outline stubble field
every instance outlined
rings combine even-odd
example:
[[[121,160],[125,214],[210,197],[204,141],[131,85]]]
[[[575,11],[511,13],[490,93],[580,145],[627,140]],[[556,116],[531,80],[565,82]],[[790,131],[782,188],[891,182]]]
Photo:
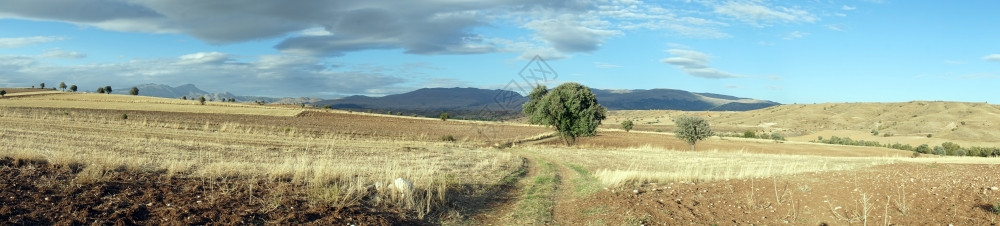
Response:
[[[673,225],[687,223],[714,224],[917,224],[922,223],[995,224],[993,205],[1000,200],[994,193],[1000,181],[995,175],[995,158],[910,158],[909,152],[888,149],[735,138],[714,138],[699,144],[697,152],[667,133],[603,130],[595,137],[581,138],[575,147],[565,147],[557,138],[547,138],[548,128],[509,123],[470,122],[246,104],[210,103],[204,106],[192,101],[116,95],[48,93],[0,100],[0,175],[8,182],[0,186],[0,218],[11,224],[97,223],[102,224],[297,224],[301,223],[412,224],[472,224]],[[412,192],[389,189],[399,177],[413,182]]]

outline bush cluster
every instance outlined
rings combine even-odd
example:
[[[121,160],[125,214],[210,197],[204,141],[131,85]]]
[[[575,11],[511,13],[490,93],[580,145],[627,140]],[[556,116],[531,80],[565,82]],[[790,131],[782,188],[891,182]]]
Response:
[[[952,142],[945,142],[940,146],[936,146],[932,148],[928,145],[924,144],[914,147],[912,145],[895,143],[893,144],[882,144],[876,141],[854,140],[848,137],[841,138],[841,137],[834,136],[825,140],[821,137],[817,140],[812,142],[831,144],[856,146],[881,147],[910,151],[921,154],[931,154],[945,156],[967,156],[990,157],[996,157],[1000,156],[1000,148],[994,147],[968,147],[964,148],[959,145]]]

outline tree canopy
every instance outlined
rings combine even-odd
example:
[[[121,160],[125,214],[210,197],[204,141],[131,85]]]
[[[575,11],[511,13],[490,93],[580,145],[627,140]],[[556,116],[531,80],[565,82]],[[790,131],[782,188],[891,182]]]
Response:
[[[705,119],[694,116],[682,116],[674,120],[676,126],[675,135],[679,138],[683,140],[691,146],[693,151],[697,142],[713,135],[710,125]]]
[[[529,94],[529,99],[523,106],[523,111],[529,118],[530,123],[555,127],[559,134],[563,138],[567,145],[572,145],[579,136],[592,136],[596,134],[596,129],[606,117],[606,109],[598,103],[596,96],[591,91],[589,87],[576,83],[565,83],[549,91],[545,86],[539,85]]]

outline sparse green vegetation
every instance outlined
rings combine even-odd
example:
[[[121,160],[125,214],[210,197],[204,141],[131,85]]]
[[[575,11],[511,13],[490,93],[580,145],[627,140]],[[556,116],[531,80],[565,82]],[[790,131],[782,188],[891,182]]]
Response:
[[[204,105],[206,101],[206,98],[204,96],[200,96],[198,99],[199,103],[202,105]]]
[[[675,133],[676,137],[681,139],[691,146],[693,152],[696,148],[696,143],[701,140],[703,140],[714,135],[710,127],[710,125],[705,119],[694,116],[683,116],[676,119],[675,123],[677,126]]]
[[[442,112],[444,113],[441,113],[440,118],[442,121],[446,121],[451,118],[450,117],[448,113],[447,112]]]
[[[130,89],[129,94],[130,95],[138,95],[139,93],[139,89],[136,87],[134,86]]]
[[[634,123],[630,120],[625,120],[627,121],[623,121],[622,124],[621,123],[623,129],[627,132],[628,132],[633,129]]]

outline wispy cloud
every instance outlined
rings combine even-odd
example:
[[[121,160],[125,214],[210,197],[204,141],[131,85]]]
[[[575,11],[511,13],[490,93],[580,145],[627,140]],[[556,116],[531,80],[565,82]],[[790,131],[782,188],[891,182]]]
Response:
[[[802,38],[809,34],[808,33],[799,31],[792,31],[794,32],[790,32],[784,35],[783,39],[788,40],[790,40]]]
[[[620,68],[624,66],[622,66],[605,62],[594,62],[595,67],[604,69],[615,68]]]
[[[0,38],[0,48],[14,48],[43,43],[65,40],[67,39],[63,37],[51,36],[34,36],[32,37],[27,37],[5,38]]]
[[[752,25],[760,27],[766,26],[771,23],[811,23],[820,19],[806,10],[786,7],[770,7],[765,5],[761,2],[753,1],[729,1],[715,6],[714,7],[714,12],[723,15],[728,16]]]
[[[661,62],[668,64],[673,65],[689,75],[697,77],[716,79],[731,78],[740,78],[744,76],[723,71],[713,68],[709,66],[709,61],[711,57],[707,54],[693,50],[677,49],[669,49],[667,52],[674,56],[660,60]]]
[[[843,5],[841,9],[843,10],[850,11],[856,10],[857,8],[852,6],[844,5]]]
[[[982,57],[983,61],[984,60],[996,62],[1000,62],[1000,54],[992,54]]]
[[[72,59],[77,59],[86,58],[88,54],[77,52],[71,51],[67,51],[60,49],[54,49],[46,51],[40,55],[38,56],[45,58],[51,58]]]
[[[845,32],[847,28],[846,27],[845,25],[839,24],[829,24],[825,26],[825,27],[830,30],[842,32]]]

